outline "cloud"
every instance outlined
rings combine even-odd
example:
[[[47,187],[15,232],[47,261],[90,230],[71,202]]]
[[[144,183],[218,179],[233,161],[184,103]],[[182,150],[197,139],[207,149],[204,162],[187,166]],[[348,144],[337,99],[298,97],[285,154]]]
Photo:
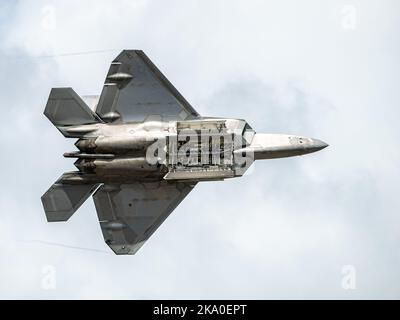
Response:
[[[1,137],[3,186],[0,191],[0,248],[2,252],[0,296],[6,298],[399,298],[398,273],[400,262],[397,246],[399,239],[398,164],[398,94],[395,88],[399,73],[396,66],[399,47],[393,44],[398,25],[393,12],[394,1],[382,6],[373,1],[356,4],[360,23],[353,33],[340,28],[340,4],[333,1],[326,5],[310,0],[299,6],[290,1],[274,5],[260,0],[249,3],[235,1],[229,7],[220,2],[193,2],[121,1],[111,5],[109,1],[84,2],[56,1],[23,1],[1,6],[0,31],[4,40],[0,47],[1,110],[5,119],[0,127]],[[306,135],[326,140],[331,146],[320,153],[298,158],[256,162],[253,174],[224,182],[200,183],[134,257],[111,256],[102,238],[92,200],[87,201],[68,223],[47,224],[39,197],[64,172],[73,168],[72,163],[60,155],[73,149],[72,141],[63,138],[42,113],[51,87],[71,86],[80,94],[99,94],[110,62],[120,48],[142,48],[202,115],[245,118],[258,132],[276,132]],[[345,290],[341,287],[342,267],[349,264],[355,266],[357,274],[357,290]],[[42,283],[48,265],[55,268],[57,283],[55,290],[44,290]],[[43,58],[37,56],[115,48],[114,52],[78,56]],[[381,19],[382,24],[367,24],[374,17]],[[101,251],[86,251],[69,247],[82,247]],[[287,11],[288,5],[297,5],[296,10]]]

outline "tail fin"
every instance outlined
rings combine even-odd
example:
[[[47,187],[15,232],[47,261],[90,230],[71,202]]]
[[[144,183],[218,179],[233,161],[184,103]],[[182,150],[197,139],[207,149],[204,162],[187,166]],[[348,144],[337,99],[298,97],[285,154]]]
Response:
[[[64,182],[64,175],[58,180],[57,180],[41,198],[48,222],[63,221],[67,221],[73,214],[87,199],[97,188],[99,184],[68,184]]]
[[[64,126],[73,126],[97,123],[101,120],[87,105],[72,88],[52,88],[44,113],[49,120],[59,129]]]

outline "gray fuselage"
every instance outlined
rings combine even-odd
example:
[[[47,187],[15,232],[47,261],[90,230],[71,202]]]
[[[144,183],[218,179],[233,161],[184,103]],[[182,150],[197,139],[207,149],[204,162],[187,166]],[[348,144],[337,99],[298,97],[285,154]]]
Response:
[[[195,181],[218,180],[240,176],[247,170],[254,160],[280,158],[301,155],[317,151],[327,146],[324,142],[316,139],[280,134],[257,134],[244,120],[215,118],[203,118],[199,120],[181,121],[147,121],[139,123],[119,124],[101,123],[59,128],[65,136],[80,138],[75,144],[79,151],[64,154],[64,156],[79,158],[74,164],[80,171],[68,174],[71,183],[115,182],[150,181],[163,179],[170,180],[191,180]]]

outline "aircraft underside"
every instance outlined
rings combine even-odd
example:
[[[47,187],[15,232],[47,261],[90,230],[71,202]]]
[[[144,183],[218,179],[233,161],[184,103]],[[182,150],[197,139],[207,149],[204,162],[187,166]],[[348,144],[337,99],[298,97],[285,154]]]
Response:
[[[317,151],[328,145],[319,140],[289,135],[257,134],[244,120],[236,119],[201,117],[141,50],[124,50],[111,64],[102,92],[94,104],[94,111],[70,88],[52,88],[44,113],[65,137],[78,139],[75,145],[78,151],[66,152],[65,157],[76,158],[75,165],[78,170],[64,173],[41,198],[48,222],[67,221],[73,214],[92,194],[105,241],[116,254],[134,254],[187,195],[198,182],[224,179],[242,176],[255,159],[268,159],[300,155]]]

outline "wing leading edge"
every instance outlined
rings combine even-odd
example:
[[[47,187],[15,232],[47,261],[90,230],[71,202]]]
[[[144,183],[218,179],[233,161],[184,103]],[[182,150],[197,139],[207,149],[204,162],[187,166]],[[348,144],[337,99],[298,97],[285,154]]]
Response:
[[[179,204],[193,188],[194,184],[179,182],[171,183],[163,180],[159,182],[139,182],[132,184],[113,185],[107,184],[101,186],[93,196],[100,224],[105,241],[116,254],[135,254],[145,242]]]
[[[112,63],[108,72],[100,99],[95,112],[105,121],[109,122],[117,120],[124,122],[130,122],[143,121],[149,116],[155,116],[160,117],[165,121],[191,119],[198,118],[199,114],[195,110],[141,50],[123,50]]]

